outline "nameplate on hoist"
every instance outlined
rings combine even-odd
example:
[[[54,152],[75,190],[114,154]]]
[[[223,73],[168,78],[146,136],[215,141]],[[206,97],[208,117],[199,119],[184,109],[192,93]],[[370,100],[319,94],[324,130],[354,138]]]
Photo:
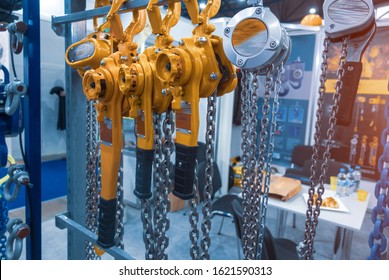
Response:
[[[191,111],[190,104],[182,101],[181,105],[181,109],[176,111],[176,127],[177,131],[183,133],[187,134],[191,134],[192,129],[191,126]]]
[[[101,143],[107,146],[112,146],[112,120],[106,118],[105,117],[104,122],[100,123],[100,129]]]
[[[136,133],[138,137],[145,138],[145,121],[144,112],[140,110],[139,109],[138,114],[136,121]]]

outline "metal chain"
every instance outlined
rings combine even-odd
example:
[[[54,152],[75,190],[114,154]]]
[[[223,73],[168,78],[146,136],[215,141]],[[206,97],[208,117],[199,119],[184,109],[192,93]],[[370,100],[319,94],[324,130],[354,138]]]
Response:
[[[249,85],[250,89],[250,98],[249,125],[249,148],[250,152],[247,171],[248,173],[248,180],[250,187],[251,199],[249,202],[250,207],[249,211],[248,232],[249,232],[248,237],[249,238],[247,246],[248,250],[246,255],[246,259],[255,259],[256,241],[256,237],[258,234],[258,218],[259,204],[257,203],[260,199],[260,193],[255,189],[256,169],[256,162],[257,164],[256,156],[257,146],[258,110],[258,101],[259,97],[257,91],[259,87],[259,83],[258,79],[259,71],[253,71],[249,73],[251,77]]]
[[[377,205],[373,208],[371,218],[374,225],[373,229],[368,238],[368,244],[371,250],[368,259],[371,260],[378,260],[385,259],[385,253],[388,254],[387,239],[384,233],[384,229],[389,226],[389,104],[387,104],[385,108],[385,116],[387,124],[386,128],[385,128],[382,133],[381,143],[385,149],[378,162],[378,169],[381,175],[380,178],[375,187],[375,196],[377,199]]]
[[[262,189],[267,186],[264,186],[265,165],[267,160],[266,157],[266,153],[268,137],[268,132],[270,109],[271,90],[273,86],[273,77],[272,79],[273,66],[269,66],[266,72],[265,85],[264,99],[264,103],[262,107],[262,115],[260,132],[259,137],[258,157],[257,164],[255,169],[256,175],[255,186],[253,190],[254,194],[253,195],[254,199],[252,200],[252,204],[255,205],[255,212],[253,213],[254,221],[255,227],[256,225],[254,254],[251,259],[256,259],[257,257],[261,257],[263,236],[261,236],[261,231],[263,233],[264,225],[260,224],[261,207],[262,195]],[[256,149],[254,153],[257,153]]]
[[[317,160],[319,156],[319,151],[321,143],[321,127],[324,104],[324,99],[326,75],[326,70],[329,68],[327,63],[328,57],[329,39],[325,37],[324,44],[322,71],[320,81],[319,96],[317,105],[318,105],[316,116],[317,117],[315,127],[315,142],[313,149],[311,172],[308,205],[306,216],[306,226],[303,243],[300,243],[297,249],[301,259],[313,259],[314,249],[313,245],[316,232],[316,228],[318,224],[318,218],[320,214],[320,209],[322,202],[322,196],[324,192],[324,183],[328,169],[328,163],[331,156],[330,150],[335,131],[336,119],[336,115],[339,108],[338,104],[341,97],[341,91],[343,84],[342,80],[345,71],[344,66],[346,61],[349,36],[344,38],[341,49],[341,54],[338,62],[339,66],[337,72],[337,81],[335,85],[335,92],[333,98],[334,102],[332,106],[329,121],[330,126],[327,132],[325,143],[325,151],[323,155],[323,163],[320,169],[321,173],[318,179],[316,174],[318,166],[317,165]],[[318,180],[319,185],[317,191],[318,196],[316,200],[316,205],[313,209],[313,196],[315,193],[315,186]]]
[[[199,200],[198,189],[198,179],[197,177],[198,163],[196,158],[195,168],[194,173],[195,173],[193,185],[194,197],[188,201],[190,210],[189,220],[191,227],[189,235],[191,241],[190,254],[191,258],[192,256],[192,260],[198,260],[200,256],[200,249],[198,244],[199,236],[198,224],[199,220],[199,215],[197,209],[197,202],[201,200]]]
[[[243,210],[243,234],[242,239],[243,247],[243,251],[246,257],[252,247],[250,243],[252,239],[249,235],[249,230],[248,226],[251,218],[250,211],[251,189],[252,184],[249,183],[249,174],[248,170],[249,156],[249,136],[248,132],[249,116],[249,107],[250,103],[249,96],[249,71],[242,69],[242,73],[241,86],[242,89],[241,94],[241,111],[242,115],[241,119],[242,127],[241,137],[242,141],[241,145],[242,153],[242,187],[243,191],[242,194],[243,200],[242,204]]]
[[[6,248],[7,237],[6,236],[7,228],[7,224],[9,220],[8,211],[8,205],[3,195],[3,186],[0,186],[0,258],[1,260],[5,260],[7,259]]]
[[[146,248],[145,257],[146,260],[150,260],[154,259],[154,253],[155,255],[154,246],[154,234],[152,222],[152,213],[151,204],[150,206],[151,199],[140,199],[141,203],[141,218],[143,226],[143,240],[145,244],[145,250]]]
[[[124,235],[124,198],[123,177],[123,159],[121,155],[121,158],[120,165],[118,173],[117,194],[116,192],[117,200],[117,206],[116,221],[117,221],[115,238],[116,242],[116,246],[122,249],[124,249],[124,243],[123,239]]]
[[[281,79],[281,75],[283,68],[282,64],[276,68],[276,72],[277,74],[276,79],[273,84],[272,77],[272,68],[267,74],[265,88],[265,103],[267,94],[268,95],[267,91],[272,91],[274,95],[271,116],[270,133],[268,142],[267,153],[267,157],[265,169],[265,179],[263,188],[260,188],[261,192],[261,203],[259,212],[260,216],[260,220],[259,223],[260,227],[260,231],[258,241],[257,259],[261,259],[262,255],[262,250],[264,238],[267,212],[268,206],[268,197],[269,189],[271,178],[271,167],[273,155],[274,147],[274,138],[277,127],[277,115],[279,108],[279,94],[282,84]],[[264,108],[266,112],[267,108]]]
[[[202,250],[201,259],[206,260],[210,260],[209,249],[211,244],[211,240],[209,236],[211,229],[211,219],[212,203],[211,203],[213,192],[213,182],[212,180],[214,168],[213,169],[214,153],[215,127],[216,115],[216,107],[217,103],[216,98],[216,90],[212,95],[208,97],[207,114],[206,147],[206,157],[205,162],[206,166],[205,171],[206,180],[203,197],[204,197],[204,202],[202,207],[203,219],[201,226],[202,235],[203,235],[201,242],[201,248]]]
[[[98,123],[96,119],[96,112],[95,105],[96,101],[88,101],[86,107],[86,155],[86,224],[86,228],[95,233],[97,232],[98,195],[99,191],[98,186],[98,166],[99,162],[98,157],[99,150],[98,139]],[[86,242],[86,260],[91,260],[100,259],[100,257],[95,254],[94,245],[90,242]]]
[[[169,258],[165,251],[169,244],[169,240],[166,234],[170,226],[170,222],[167,215],[170,210],[170,202],[168,196],[173,187],[173,183],[170,176],[173,166],[171,161],[171,157],[173,150],[174,145],[173,140],[174,126],[173,113],[170,109],[166,112],[166,116],[162,126],[162,130],[164,134],[164,139],[162,143],[162,153],[163,157],[162,166],[162,170],[163,179],[162,177],[163,184],[161,185],[158,193],[161,197],[161,203],[158,207],[160,208],[161,215],[161,219],[156,226],[160,229],[161,233],[159,237],[156,241],[156,247],[158,248],[158,252],[157,259],[166,260]]]

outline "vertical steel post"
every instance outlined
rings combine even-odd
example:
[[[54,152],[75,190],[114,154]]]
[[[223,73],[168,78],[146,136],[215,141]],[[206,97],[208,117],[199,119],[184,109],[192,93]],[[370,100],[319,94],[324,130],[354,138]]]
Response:
[[[66,98],[67,102],[66,106],[67,110],[66,114],[67,128],[66,134],[67,144],[67,176],[68,180],[67,185],[67,198],[69,218],[82,225],[85,225],[85,218],[86,214],[85,209],[86,187],[86,98],[82,91],[82,82],[77,72],[66,65]],[[77,260],[85,259],[86,240],[83,235],[75,231],[68,230],[68,259]],[[80,40],[86,36],[86,20],[81,22],[69,23],[65,25],[65,49],[67,49],[71,44]],[[72,0],[65,0],[65,13],[68,14],[80,11],[84,11],[86,7],[86,1]]]
[[[25,149],[26,158],[30,179],[33,187],[27,191],[26,200],[26,221],[31,229],[31,233],[26,242],[26,259],[30,259],[37,260],[41,259],[41,235],[42,231],[41,224],[41,110],[41,100],[40,96],[41,92],[40,47],[40,1],[33,1],[23,0],[23,21],[28,24],[28,30],[25,37],[24,48],[24,81],[28,87],[28,93],[24,103]]]

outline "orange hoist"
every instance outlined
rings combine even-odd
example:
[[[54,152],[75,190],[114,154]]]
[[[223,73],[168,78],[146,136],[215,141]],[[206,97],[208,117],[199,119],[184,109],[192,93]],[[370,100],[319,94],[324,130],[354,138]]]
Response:
[[[209,19],[217,14],[221,0],[208,2],[200,14],[197,1],[184,1],[193,24],[197,24],[192,37],[180,40],[179,46],[163,50],[158,53],[156,61],[156,76],[163,88],[161,92],[173,95],[171,106],[175,113],[176,127],[176,138],[175,142],[176,160],[173,195],[185,200],[193,198],[194,194],[193,190],[194,170],[196,160],[199,125],[199,99],[212,96],[215,91],[219,97],[235,88],[237,82],[234,68],[224,53],[221,38],[212,34],[215,30],[215,26],[209,23]]]
[[[148,47],[143,53],[138,55],[136,62],[129,66],[124,64],[120,71],[119,83],[128,97],[131,105],[130,116],[136,119],[137,153],[136,178],[135,195],[140,199],[147,199],[152,196],[151,189],[151,179],[154,150],[154,138],[153,113],[161,114],[169,110],[171,99],[171,94],[163,90],[162,84],[157,78],[155,74],[157,68],[156,64],[157,54],[166,49],[170,49],[174,40],[170,33],[170,29],[177,24],[180,17],[181,9],[181,2],[168,1],[168,8],[166,16],[162,19],[157,0],[151,0],[146,8],[153,34],[157,35],[155,45]]]
[[[125,0],[114,0],[106,21],[98,30],[95,34],[105,34],[101,31],[109,26],[110,27],[111,49],[109,55],[103,55],[96,56],[94,50],[98,50],[101,42],[92,37],[75,44],[70,47],[68,51],[73,48],[73,52],[77,55],[75,48],[81,49],[92,40],[94,48],[91,49],[87,64],[82,59],[77,61],[67,61],[72,67],[81,65],[81,69],[77,67],[83,78],[83,89],[86,96],[89,100],[98,100],[96,107],[98,113],[97,117],[100,127],[101,171],[101,179],[102,183],[99,204],[98,231],[98,236],[97,245],[103,248],[108,248],[115,245],[115,234],[118,174],[120,163],[122,144],[122,117],[127,116],[130,109],[130,105],[123,89],[117,82],[123,65],[131,65],[136,56],[137,44],[133,42],[133,36],[145,28],[146,18],[145,10],[133,10],[133,20],[124,32],[120,17],[117,13]],[[86,69],[85,65],[89,66],[93,69]],[[66,59],[69,60],[69,54]],[[111,47],[115,44],[115,48]]]

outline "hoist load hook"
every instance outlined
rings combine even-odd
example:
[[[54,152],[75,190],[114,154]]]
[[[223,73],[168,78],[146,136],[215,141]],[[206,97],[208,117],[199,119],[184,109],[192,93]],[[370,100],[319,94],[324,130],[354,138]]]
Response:
[[[8,260],[18,260],[20,257],[22,252],[23,246],[23,239],[27,237],[30,233],[30,229],[28,225],[24,223],[21,219],[12,219],[14,220],[10,220],[7,224],[7,230],[9,234],[6,245],[6,256]]]
[[[6,100],[5,105],[5,113],[8,115],[12,115],[15,113],[19,106],[20,102],[22,96],[27,93],[27,88],[26,84],[21,81],[17,79],[15,79],[15,81],[10,83],[7,85],[5,87]]]
[[[8,173],[9,177],[4,187],[3,194],[4,194],[4,198],[9,202],[10,202],[14,201],[17,197],[19,193],[21,185],[22,186],[29,186],[30,184],[30,180],[29,176],[27,172],[23,170],[23,166],[14,164],[15,165],[11,165],[8,169]],[[13,182],[15,186],[11,195],[11,186]]]

